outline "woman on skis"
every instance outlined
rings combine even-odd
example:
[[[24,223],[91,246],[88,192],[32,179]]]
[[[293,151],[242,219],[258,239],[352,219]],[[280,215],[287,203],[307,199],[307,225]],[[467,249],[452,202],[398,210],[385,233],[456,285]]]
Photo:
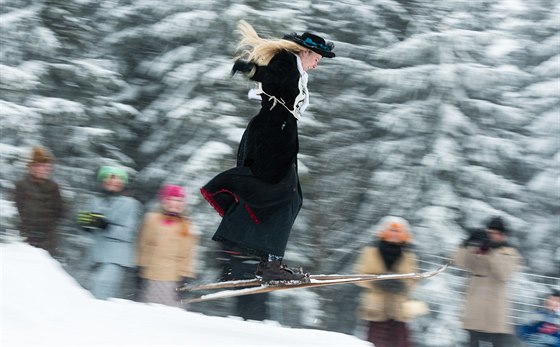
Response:
[[[262,39],[248,22],[241,21],[238,28],[242,38],[238,46],[239,53],[232,69],[232,75],[238,72],[257,83],[258,88],[249,91],[249,97],[260,99],[261,108],[258,114],[251,119],[242,137],[237,154],[237,166],[218,175],[201,189],[202,196],[216,209],[223,219],[213,238],[227,247],[260,257],[261,261],[255,272],[266,281],[277,280],[301,280],[307,277],[302,271],[288,268],[283,262],[283,257],[294,221],[302,205],[302,195],[297,172],[297,155],[299,150],[298,133],[298,121],[309,104],[309,95],[307,87],[308,71],[316,68],[323,57],[333,58],[334,43],[325,41],[322,37],[306,32],[301,35],[294,33],[285,36],[281,39]]]

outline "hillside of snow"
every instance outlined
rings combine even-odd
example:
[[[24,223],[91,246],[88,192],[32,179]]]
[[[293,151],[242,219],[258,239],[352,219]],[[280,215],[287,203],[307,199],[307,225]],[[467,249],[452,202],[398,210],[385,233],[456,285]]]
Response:
[[[0,244],[1,319],[0,345],[5,347],[20,346],[51,346],[55,347],[72,346],[226,346],[372,346],[366,342],[345,334],[309,329],[296,329],[279,326],[276,322],[247,322],[234,318],[213,317],[163,305],[146,304],[120,299],[114,299],[107,301],[97,300],[64,271],[61,265],[44,251],[21,243]]]

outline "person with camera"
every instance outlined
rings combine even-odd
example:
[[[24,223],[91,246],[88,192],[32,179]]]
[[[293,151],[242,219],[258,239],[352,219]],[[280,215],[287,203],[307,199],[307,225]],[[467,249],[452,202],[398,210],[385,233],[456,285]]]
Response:
[[[507,284],[520,266],[521,258],[517,250],[506,242],[509,231],[501,217],[493,217],[488,222],[485,229],[476,229],[470,230],[470,235],[453,255],[454,264],[468,272],[469,279],[463,315],[463,328],[468,331],[470,339],[470,347],[480,346],[505,347],[515,346],[517,342],[514,336],[514,325],[508,321],[509,311],[507,293]]]

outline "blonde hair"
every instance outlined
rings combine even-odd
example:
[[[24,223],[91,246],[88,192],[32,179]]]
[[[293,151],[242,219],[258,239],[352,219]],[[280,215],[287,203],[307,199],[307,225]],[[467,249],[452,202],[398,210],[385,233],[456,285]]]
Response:
[[[241,20],[238,25],[237,31],[242,37],[237,47],[236,59],[243,58],[253,62],[259,65],[267,65],[275,54],[283,50],[289,51],[297,54],[297,53],[308,50],[308,49],[292,41],[284,39],[265,39],[260,37],[252,26],[248,22]]]

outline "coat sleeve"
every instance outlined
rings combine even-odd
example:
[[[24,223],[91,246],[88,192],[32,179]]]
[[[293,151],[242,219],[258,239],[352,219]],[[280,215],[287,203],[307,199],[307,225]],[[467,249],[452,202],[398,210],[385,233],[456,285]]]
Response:
[[[15,183],[14,195],[14,199],[18,212],[22,226],[23,228],[26,224],[25,203],[25,193],[23,185],[19,182]]]
[[[519,266],[520,259],[516,250],[509,247],[503,247],[485,254],[475,254],[476,247],[462,247],[453,255],[453,261],[455,265],[472,273],[490,275],[501,281],[508,281]]]
[[[503,281],[508,281],[517,270],[520,264],[520,258],[518,252],[514,248],[508,247],[504,247],[491,251],[486,257],[489,264],[489,270],[491,274],[495,276],[498,280]]]
[[[149,251],[147,245],[150,244],[150,239],[152,235],[150,232],[150,224],[149,219],[150,221],[149,215],[146,215],[140,227],[137,242],[137,265],[141,267],[146,267],[149,263],[149,257],[150,259]]]
[[[57,219],[61,219],[66,213],[66,207],[60,191],[60,187],[58,184],[54,183],[52,197],[53,195],[53,207],[55,211]]]
[[[266,94],[274,96],[286,104],[289,109],[293,109],[295,99],[300,92],[298,84],[301,76],[297,64],[297,59],[293,53],[282,51],[273,57],[267,66],[259,66],[257,72],[253,78],[261,83],[262,89]],[[285,113],[273,112],[270,114],[274,116],[276,121],[283,121],[280,115]],[[271,101],[262,103],[263,107],[270,108],[274,105]],[[263,101],[269,97],[262,95]]]
[[[459,247],[452,256],[453,264],[458,267],[469,271],[473,271],[475,269],[476,255],[473,247]]]
[[[255,74],[251,78],[252,80],[263,83],[267,88],[265,92],[274,94],[275,91],[280,88],[285,88],[285,85],[290,78],[290,75],[293,74],[295,60],[292,54],[288,52],[280,52],[272,58],[267,66],[257,65]]]
[[[190,225],[188,225],[188,231],[189,235],[186,239],[185,251],[183,260],[181,266],[181,277],[187,277],[192,278],[196,277],[196,264],[198,244],[198,236],[192,233],[192,229]]]
[[[406,262],[407,261],[405,269],[405,273],[416,273],[418,270],[417,258],[415,254],[413,253],[409,253],[409,257],[408,255]],[[410,291],[414,285],[419,281],[415,279],[404,279],[405,284],[407,289],[407,292],[411,292]]]
[[[372,272],[371,265],[372,260],[369,251],[369,247],[363,248],[357,261],[355,266],[354,273],[359,274],[369,274]],[[356,285],[366,288],[374,288],[373,282],[357,282]]]

